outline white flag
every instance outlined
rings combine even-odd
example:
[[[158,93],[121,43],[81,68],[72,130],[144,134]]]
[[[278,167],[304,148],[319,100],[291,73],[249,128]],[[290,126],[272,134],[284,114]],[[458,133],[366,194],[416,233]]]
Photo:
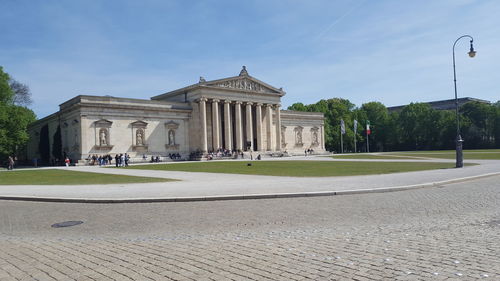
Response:
[[[357,131],[358,120],[357,122],[357,120],[354,120],[354,133],[358,132]]]
[[[341,134],[345,134],[346,133],[345,128],[345,124],[343,119],[341,119]]]

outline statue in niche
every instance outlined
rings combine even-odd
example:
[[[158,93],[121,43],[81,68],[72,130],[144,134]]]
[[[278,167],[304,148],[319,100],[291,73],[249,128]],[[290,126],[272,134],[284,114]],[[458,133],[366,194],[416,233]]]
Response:
[[[172,128],[170,131],[169,129],[168,136],[168,144],[171,145],[175,145],[175,132]]]
[[[108,135],[107,134],[107,130],[103,128],[101,130],[100,128],[99,135],[99,142],[100,146],[104,146],[108,145],[107,139]]]
[[[318,132],[317,130],[313,130],[312,133],[312,142],[313,144],[317,144],[319,143],[318,138]]]
[[[300,145],[300,144],[304,143],[302,141],[302,128],[296,128],[295,131],[295,143]]]
[[[143,146],[145,142],[144,139],[144,130],[142,129],[137,129],[136,134],[136,145],[139,146]]]
[[[282,147],[285,147],[286,145],[285,134],[285,130],[286,129],[282,128],[281,133],[281,143]]]

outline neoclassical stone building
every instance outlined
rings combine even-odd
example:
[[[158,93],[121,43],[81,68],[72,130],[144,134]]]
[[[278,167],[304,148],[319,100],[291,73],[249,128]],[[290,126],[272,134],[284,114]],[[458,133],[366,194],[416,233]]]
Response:
[[[48,148],[52,151],[59,127],[63,153],[76,160],[83,160],[94,154],[102,155],[106,154],[127,153],[133,158],[156,156],[166,156],[172,153],[179,153],[184,159],[194,152],[203,154],[220,149],[248,152],[254,151],[260,154],[303,154],[304,150],[312,149],[317,153],[324,153],[324,117],[322,113],[288,111],[280,109],[280,100],[286,93],[249,75],[244,66],[238,76],[210,81],[206,81],[201,76],[198,83],[153,97],[151,100],[83,95],[77,96],[61,104],[58,112],[37,121],[29,127],[31,140],[28,146],[28,158],[40,158],[40,146],[41,138],[48,138]]]

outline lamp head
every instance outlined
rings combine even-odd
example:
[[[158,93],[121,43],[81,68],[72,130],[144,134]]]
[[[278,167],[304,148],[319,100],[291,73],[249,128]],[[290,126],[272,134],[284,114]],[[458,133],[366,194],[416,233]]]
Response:
[[[471,39],[470,44],[470,51],[468,53],[469,57],[473,58],[474,56],[475,58],[476,52],[473,47],[473,42]]]

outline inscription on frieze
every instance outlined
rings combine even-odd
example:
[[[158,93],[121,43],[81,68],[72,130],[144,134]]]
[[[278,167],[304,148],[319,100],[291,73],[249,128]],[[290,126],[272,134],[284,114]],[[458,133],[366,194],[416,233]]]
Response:
[[[238,80],[233,80],[225,81],[218,83],[210,85],[208,86],[212,86],[224,88],[228,88],[244,90],[252,91],[257,92],[274,93],[271,90],[263,86],[262,85],[248,79],[236,79]]]

